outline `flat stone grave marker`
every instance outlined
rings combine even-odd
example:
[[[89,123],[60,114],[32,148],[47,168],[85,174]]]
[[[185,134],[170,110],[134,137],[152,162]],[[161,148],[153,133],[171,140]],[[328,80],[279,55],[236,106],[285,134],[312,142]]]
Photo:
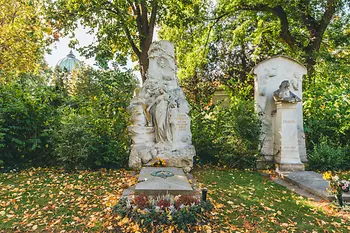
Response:
[[[143,167],[140,172],[139,178],[138,179],[138,183],[135,188],[135,193],[143,193],[147,195],[164,195],[168,194],[173,195],[189,195],[195,193],[191,186],[189,182],[187,177],[181,168],[169,167]],[[151,174],[158,171],[168,171],[174,174],[173,176],[164,178],[155,176]]]
[[[291,172],[285,175],[284,174],[284,179],[291,183],[292,183],[303,189],[320,197],[324,199],[332,200],[335,199],[334,195],[330,195],[327,190],[328,187],[329,189],[329,182],[323,179],[322,174],[311,171],[299,171],[297,172]],[[350,201],[350,196],[348,193],[344,193],[343,196],[343,200],[346,201]]]

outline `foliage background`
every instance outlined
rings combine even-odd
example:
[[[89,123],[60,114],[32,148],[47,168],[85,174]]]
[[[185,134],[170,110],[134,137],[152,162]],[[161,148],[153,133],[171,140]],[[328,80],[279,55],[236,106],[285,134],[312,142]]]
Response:
[[[191,105],[193,141],[198,151],[198,163],[211,162],[240,167],[252,167],[259,153],[258,133],[259,123],[253,109],[253,81],[250,72],[254,65],[269,57],[280,54],[288,55],[304,63],[308,68],[308,76],[304,78],[304,121],[310,165],[312,169],[348,169],[350,113],[349,92],[350,31],[349,0],[295,1],[230,1],[222,0],[214,2],[205,0],[187,1],[98,1],[86,3],[82,1],[37,1],[3,2],[0,6],[2,11],[0,37],[0,164],[7,167],[20,166],[65,164],[68,169],[107,166],[125,166],[129,144],[125,129],[128,117],[125,110],[130,100],[135,83],[130,71],[108,70],[108,62],[123,65],[129,56],[139,60],[143,75],[147,66],[145,58],[155,24],[159,29],[159,37],[174,42],[177,56],[178,72],[181,85]],[[70,77],[64,73],[47,69],[42,56],[49,42],[72,33],[79,23],[98,31],[96,43],[79,50],[88,57],[95,56],[102,70],[82,69]],[[224,87],[230,97],[229,105],[214,105],[210,99],[218,87]],[[71,46],[76,46],[79,41],[72,41]]]
[[[17,167],[59,165],[64,165],[67,169],[107,167],[120,167],[125,166],[128,157],[129,141],[126,131],[126,127],[128,120],[128,115],[125,110],[130,101],[135,84],[134,78],[129,71],[123,72],[115,70],[94,70],[90,68],[85,68],[70,76],[66,73],[57,70],[53,73],[47,73],[40,76],[24,76],[18,81],[1,86],[0,99],[0,159],[6,168]]]

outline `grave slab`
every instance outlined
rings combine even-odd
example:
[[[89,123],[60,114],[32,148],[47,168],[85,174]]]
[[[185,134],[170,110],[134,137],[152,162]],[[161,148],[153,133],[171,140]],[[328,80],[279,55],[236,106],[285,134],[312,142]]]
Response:
[[[169,167],[143,167],[140,172],[139,178],[138,179],[138,183],[135,188],[135,193],[144,193],[147,195],[163,195],[167,194],[176,195],[188,195],[193,194],[194,191],[191,186],[189,182],[187,177],[181,168]],[[151,175],[152,173],[158,171],[168,171],[174,174],[174,176],[164,178]]]
[[[330,195],[327,190],[328,187],[329,189],[329,182],[323,179],[322,174],[311,171],[298,171],[296,172],[284,173],[282,178],[289,182],[296,185],[301,188],[307,191],[324,199],[330,200],[334,200],[335,199],[334,195]],[[350,197],[349,193],[344,193],[343,196],[343,200],[346,201],[350,201]]]

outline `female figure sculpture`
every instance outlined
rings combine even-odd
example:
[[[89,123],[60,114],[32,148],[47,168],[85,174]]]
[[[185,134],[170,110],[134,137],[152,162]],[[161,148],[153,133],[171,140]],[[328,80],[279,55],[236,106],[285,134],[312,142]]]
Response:
[[[164,143],[171,142],[172,140],[172,134],[170,124],[168,111],[169,107],[169,102],[170,98],[169,94],[164,91],[165,90],[161,88],[158,90],[158,94],[154,101],[148,106],[147,111],[149,111],[152,116],[153,125],[155,129],[155,135],[156,143]]]

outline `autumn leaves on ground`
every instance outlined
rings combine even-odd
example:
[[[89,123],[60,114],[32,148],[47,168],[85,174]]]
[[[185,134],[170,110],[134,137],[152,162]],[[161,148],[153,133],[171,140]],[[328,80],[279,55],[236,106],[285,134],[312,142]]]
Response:
[[[30,169],[25,171],[0,174],[0,232],[62,232],[104,232],[113,231],[118,226],[133,232],[143,232],[140,226],[127,219],[120,219],[112,213],[112,207],[118,200],[124,188],[134,184],[137,178],[132,171],[116,170],[82,171],[75,173],[67,173],[58,169]],[[221,170],[214,168],[196,169],[193,173],[203,187],[207,187],[215,208],[212,212],[211,217],[206,224],[199,226],[191,226],[192,232],[350,232],[350,219],[348,210],[339,211],[336,206],[326,202],[318,203],[299,196],[256,172],[247,172],[231,170]],[[172,225],[167,232],[177,232]]]

